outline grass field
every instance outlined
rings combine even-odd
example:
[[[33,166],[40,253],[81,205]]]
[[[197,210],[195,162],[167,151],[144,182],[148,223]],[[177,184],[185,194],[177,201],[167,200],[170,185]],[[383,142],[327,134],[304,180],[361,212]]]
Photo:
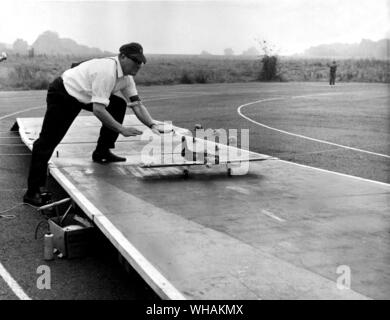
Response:
[[[172,120],[176,125],[192,129],[195,123],[202,123],[205,128],[250,129],[250,150],[302,164],[382,182],[390,183],[390,123],[388,85],[382,84],[343,83],[332,87],[320,82],[262,83],[246,83],[181,85],[167,86],[138,86],[139,92],[152,115],[158,120]],[[0,256],[17,281],[23,286],[34,299],[145,299],[153,296],[135,276],[128,278],[118,270],[111,257],[92,257],[74,262],[64,261],[54,261],[51,265],[56,285],[52,290],[46,292],[35,289],[36,269],[41,262],[41,242],[33,240],[33,228],[41,219],[33,208],[19,207],[10,212],[16,216],[16,220],[2,220],[0,226]],[[30,153],[16,134],[9,131],[17,117],[40,117],[44,115],[46,91],[2,91],[0,95],[0,176],[1,184],[0,211],[19,203],[24,192],[30,157]],[[0,299],[15,299],[0,278]],[[249,104],[241,109],[242,114],[256,122],[251,122],[239,115],[238,108],[245,104]],[[72,274],[72,280],[68,279],[68,274]]]
[[[235,56],[231,57],[221,56],[162,55],[150,55],[146,64],[136,78],[138,85],[168,85],[177,84],[253,82],[261,80],[262,63],[260,58]],[[10,56],[5,62],[0,63],[0,90],[24,90],[31,89],[35,90],[46,89],[50,82],[69,68],[72,62],[83,61],[91,57],[53,56],[37,56],[30,58],[23,56]],[[296,59],[284,57],[280,57],[277,69],[277,80],[282,81],[310,81],[327,82],[329,77],[329,69],[327,65],[330,61],[323,59]],[[349,82],[366,82],[389,83],[389,61],[373,60],[366,59],[356,60],[338,60],[338,68],[336,81]]]

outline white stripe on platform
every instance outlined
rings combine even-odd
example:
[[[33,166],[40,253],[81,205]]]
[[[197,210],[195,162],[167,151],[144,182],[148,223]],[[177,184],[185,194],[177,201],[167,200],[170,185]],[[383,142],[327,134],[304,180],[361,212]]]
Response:
[[[249,195],[251,191],[246,188],[241,187],[237,186],[228,186],[225,188],[242,194]]]
[[[78,205],[88,217],[96,223],[101,229],[100,229],[133,267],[156,293],[163,299],[180,300],[185,300],[186,298],[144,257],[142,255],[123,235],[115,226],[111,224],[107,218],[70,182],[54,164],[50,162],[49,165],[50,173]],[[28,138],[23,127],[18,121],[20,134],[23,142],[27,144],[30,149],[32,148],[31,142]]]
[[[157,294],[163,299],[178,300],[187,300],[151,263],[123,236],[123,234],[104,216],[100,216],[95,219],[95,222],[107,237],[134,268]]]
[[[16,296],[21,300],[31,300],[31,299],[23,290],[19,285],[8,272],[0,262],[0,275],[4,280]]]
[[[100,229],[109,239],[113,244],[133,267],[159,296],[164,299],[179,300],[185,300],[186,298],[157,270],[153,266],[147,259],[143,257],[141,253],[133,246],[131,244],[115,226],[111,224],[107,218],[71,183],[53,163],[49,163],[50,174],[57,179],[56,180],[80,207],[86,215],[98,225]],[[19,123],[20,134],[24,142],[28,141],[27,137],[24,132],[23,128]]]
[[[19,131],[20,137],[24,144],[31,150],[32,150],[32,143],[30,139],[29,141],[29,138],[25,132],[26,131],[24,127],[23,126],[22,122],[17,118],[16,121],[19,127]]]
[[[112,243],[121,253],[132,266],[142,277],[148,284],[162,299],[179,300],[186,300],[186,298],[139,252],[123,235],[104,215],[101,211],[96,208],[61,172],[61,171],[52,164],[50,166],[50,172],[64,189],[86,214],[93,221]]]
[[[277,216],[271,212],[267,210],[261,210],[262,213],[280,222],[285,222],[286,220]]]
[[[66,191],[72,198],[80,207],[92,221],[95,221],[96,216],[102,215],[102,213],[79,191],[51,161],[49,167],[50,172],[52,175]]]

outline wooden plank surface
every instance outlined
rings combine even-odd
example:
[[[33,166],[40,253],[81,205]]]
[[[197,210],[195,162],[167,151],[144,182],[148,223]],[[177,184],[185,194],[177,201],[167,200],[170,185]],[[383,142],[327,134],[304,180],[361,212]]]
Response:
[[[93,163],[90,158],[98,125],[94,119],[80,117],[69,132],[64,144],[59,146],[59,155],[52,158],[51,173],[84,209],[111,241],[155,290],[164,298],[211,299],[350,299],[387,298],[390,293],[390,278],[388,249],[390,241],[388,232],[389,220],[388,206],[390,194],[389,185],[293,164],[278,160],[251,163],[248,175],[229,178],[224,171],[217,168],[202,168],[189,179],[183,179],[180,168],[143,169],[139,167],[141,151],[145,144],[136,138],[122,139],[117,145],[118,153],[125,155],[128,162],[105,165]],[[18,119],[23,139],[27,145],[36,138],[42,118]],[[348,266],[351,271],[351,289],[340,290],[336,283],[340,276],[337,272],[339,266]],[[127,116],[126,123],[137,124],[135,117]]]

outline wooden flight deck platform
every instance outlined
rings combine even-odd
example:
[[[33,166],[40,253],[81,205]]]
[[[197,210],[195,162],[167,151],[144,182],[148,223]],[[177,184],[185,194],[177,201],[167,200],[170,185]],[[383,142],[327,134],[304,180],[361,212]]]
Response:
[[[250,162],[246,175],[228,176],[225,168],[197,166],[188,179],[183,179],[182,168],[173,166],[161,167],[145,167],[140,155],[147,141],[142,141],[140,137],[122,138],[118,140],[115,153],[128,157],[126,163],[100,164],[92,162],[91,154],[95,147],[100,124],[96,118],[79,116],[51,158],[50,173],[162,299],[385,299],[390,296],[390,254],[389,213],[390,185],[299,165],[279,160]],[[40,130],[42,118],[18,118],[17,122],[22,139],[30,149]],[[340,269],[343,265],[350,269],[351,289],[340,288]],[[126,116],[126,123],[146,130],[134,116]],[[271,160],[268,156],[251,153],[253,157]]]

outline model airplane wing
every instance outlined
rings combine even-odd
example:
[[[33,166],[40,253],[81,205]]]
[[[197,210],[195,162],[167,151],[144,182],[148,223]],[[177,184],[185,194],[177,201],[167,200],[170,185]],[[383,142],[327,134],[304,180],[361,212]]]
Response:
[[[220,165],[234,163],[241,163],[257,161],[258,161],[274,160],[278,158],[266,157],[262,157],[258,157],[242,159],[244,158],[238,158],[226,160],[221,160],[217,163],[214,161],[184,161],[180,162],[158,163],[144,163],[140,166],[143,168],[154,168],[175,167],[198,166],[202,166],[206,165],[207,166]]]

